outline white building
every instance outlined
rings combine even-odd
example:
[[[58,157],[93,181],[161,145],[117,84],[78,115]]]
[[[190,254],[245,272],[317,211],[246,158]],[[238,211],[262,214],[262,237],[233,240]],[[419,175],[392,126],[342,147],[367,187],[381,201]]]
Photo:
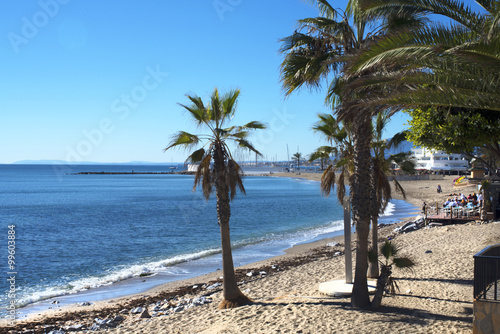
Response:
[[[469,167],[469,163],[467,159],[464,155],[460,154],[448,154],[442,151],[430,150],[426,148],[419,147],[415,148],[412,148],[411,151],[415,159],[416,165],[416,170],[425,170],[439,172],[439,171],[446,172],[446,171],[453,172],[466,172]]]

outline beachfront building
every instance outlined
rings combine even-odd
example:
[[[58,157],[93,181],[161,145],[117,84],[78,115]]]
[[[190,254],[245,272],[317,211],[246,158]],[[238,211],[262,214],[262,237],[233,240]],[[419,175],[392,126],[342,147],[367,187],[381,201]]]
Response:
[[[415,159],[416,167],[417,170],[424,171],[447,174],[455,174],[466,173],[469,167],[469,163],[464,154],[449,154],[442,151],[432,150],[422,147],[413,147],[411,150],[412,154]]]

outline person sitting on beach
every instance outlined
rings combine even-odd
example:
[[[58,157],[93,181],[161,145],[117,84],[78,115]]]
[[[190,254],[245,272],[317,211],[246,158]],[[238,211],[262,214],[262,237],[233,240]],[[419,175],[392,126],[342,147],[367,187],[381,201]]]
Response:
[[[452,202],[450,198],[446,199],[448,200],[443,204],[443,207],[448,207],[451,203]]]
[[[478,197],[475,192],[474,192],[472,196],[473,200],[476,201],[478,200]]]

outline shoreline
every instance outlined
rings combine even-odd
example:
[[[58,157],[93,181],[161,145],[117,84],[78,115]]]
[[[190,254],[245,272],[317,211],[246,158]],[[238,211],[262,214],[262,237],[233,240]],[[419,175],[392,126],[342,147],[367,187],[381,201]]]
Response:
[[[82,306],[70,306],[49,310],[37,315],[34,315],[26,320],[20,320],[18,324],[27,323],[38,323],[46,321],[51,317],[61,318],[61,314],[74,312],[78,312],[81,318],[81,312],[94,315],[111,306],[111,308],[137,300],[149,299],[144,297],[146,295],[150,297],[155,295],[161,296],[164,291],[173,291],[191,286],[197,285],[201,282],[206,282],[217,281],[221,274],[221,270],[210,273],[183,280],[165,283],[145,292],[118,298],[97,302],[90,306],[80,307]],[[300,244],[286,250],[286,254],[273,257],[260,261],[237,267],[239,271],[268,266],[272,263],[284,260],[290,260],[297,256],[302,256],[331,242],[337,242],[343,245],[343,235],[335,237],[324,239],[310,243]],[[321,176],[321,173],[304,173],[300,175],[289,175],[292,173],[281,173],[285,175],[273,174],[269,176],[280,177],[289,177],[306,178],[310,180],[318,181]],[[381,235],[387,235],[392,233],[394,226],[390,226],[381,228]],[[406,201],[415,203],[420,199],[411,197],[412,201]],[[352,237],[353,243],[355,242],[355,237]],[[421,181],[407,181],[410,182],[423,182]],[[429,189],[429,186],[423,188]],[[423,181],[424,183],[430,181]]]

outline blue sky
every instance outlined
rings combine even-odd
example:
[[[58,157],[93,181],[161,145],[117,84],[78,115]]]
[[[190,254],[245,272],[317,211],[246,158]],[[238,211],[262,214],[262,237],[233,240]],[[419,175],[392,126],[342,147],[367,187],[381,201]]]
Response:
[[[278,52],[278,40],[293,33],[298,19],[317,15],[316,9],[303,0],[235,0],[179,1],[154,0],[144,1],[93,1],[59,0],[19,1],[8,0],[0,2],[0,47],[2,51],[0,91],[0,109],[1,135],[0,163],[42,159],[76,161],[120,162],[137,161],[168,162],[184,161],[188,153],[181,151],[161,152],[175,132],[181,130],[196,132],[196,128],[186,120],[185,113],[177,103],[186,103],[185,93],[194,93],[205,98],[216,86],[222,91],[239,88],[241,92],[235,124],[256,120],[268,123],[270,130],[251,139],[256,147],[269,159],[286,160],[286,145],[292,152],[310,153],[324,142],[310,130],[318,112],[329,112],[323,104],[324,92],[311,92],[305,89],[285,99],[279,81],[279,65],[283,58]],[[391,123],[387,137],[401,130],[406,122],[406,116],[396,116]],[[335,1],[336,7],[345,8],[346,1]]]

